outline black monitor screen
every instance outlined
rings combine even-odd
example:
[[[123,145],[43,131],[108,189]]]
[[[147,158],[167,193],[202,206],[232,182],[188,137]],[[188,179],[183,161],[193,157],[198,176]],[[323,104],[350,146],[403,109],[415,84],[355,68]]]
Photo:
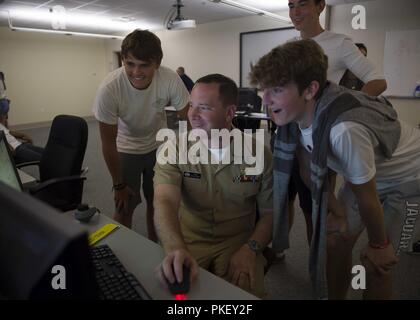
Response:
[[[254,88],[239,88],[238,95],[238,110],[240,110],[247,107],[251,109],[250,112],[260,112],[261,110],[261,106],[262,102],[261,99],[258,95],[257,90]]]
[[[59,212],[27,194],[20,192],[1,182],[0,183],[0,296],[7,299],[31,299],[94,298],[97,292],[90,255],[87,234],[81,230],[80,226],[65,218]],[[53,280],[59,273],[53,273],[53,266],[63,266],[65,273],[65,289],[52,286]]]

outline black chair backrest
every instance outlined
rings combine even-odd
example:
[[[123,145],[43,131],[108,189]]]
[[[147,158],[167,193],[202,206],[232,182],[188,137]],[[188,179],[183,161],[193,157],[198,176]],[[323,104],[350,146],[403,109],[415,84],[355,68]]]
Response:
[[[64,115],[58,115],[53,120],[48,140],[42,157],[40,163],[40,178],[41,182],[53,178],[76,175],[80,174],[87,144],[88,134],[88,127],[86,121],[82,118],[76,116]]]

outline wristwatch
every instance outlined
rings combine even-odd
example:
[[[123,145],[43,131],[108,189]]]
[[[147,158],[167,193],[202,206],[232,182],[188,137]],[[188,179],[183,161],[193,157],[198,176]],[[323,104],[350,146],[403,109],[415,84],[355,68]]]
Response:
[[[257,254],[261,253],[263,248],[262,247],[256,240],[251,239],[251,240],[248,241],[247,244],[250,249]]]

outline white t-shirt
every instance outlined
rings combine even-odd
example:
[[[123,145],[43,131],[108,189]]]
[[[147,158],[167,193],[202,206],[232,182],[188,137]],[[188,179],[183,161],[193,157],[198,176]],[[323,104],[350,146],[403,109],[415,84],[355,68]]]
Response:
[[[303,129],[299,127],[301,133],[300,140],[301,145],[309,152],[312,153],[313,148],[312,131],[312,124],[310,127]]]
[[[141,90],[134,88],[129,81],[124,68],[122,67],[110,73],[105,79],[98,90],[93,107],[93,112],[97,120],[107,124],[115,125],[118,124],[117,147],[119,152],[135,154],[143,154],[156,150],[160,143],[156,141],[156,135],[159,130],[167,127],[166,116],[164,108],[169,105],[173,106],[176,110],[180,110],[186,106],[189,101],[189,94],[178,74],[166,67],[160,66],[155,72],[153,79],[148,88]]]
[[[377,79],[384,79],[384,76],[376,70],[374,64],[363,55],[351,39],[347,36],[342,34],[337,34],[326,30],[311,39],[315,41],[321,46],[328,57],[328,64],[327,79],[338,84],[346,71],[348,69],[365,83]]]
[[[6,139],[8,143],[14,150],[19,146],[22,144],[19,140],[17,140],[14,136],[10,134],[10,132],[4,125],[0,123],[0,131],[4,131]]]
[[[401,121],[401,136],[397,147],[390,159],[386,159],[384,155],[380,152],[378,140],[368,128],[356,122],[347,121],[338,124],[331,128],[330,135],[330,149],[327,158],[327,165],[334,171],[344,176],[345,180],[355,184],[363,184],[375,177],[378,191],[387,187],[420,178],[420,130],[413,128]],[[312,146],[312,127],[301,130],[300,142],[307,151],[312,152],[308,145]]]
[[[379,72],[371,61],[363,55],[354,43],[348,36],[324,30],[322,33],[312,38],[315,41],[321,46],[328,58],[327,80],[338,84],[346,71],[348,69],[362,81],[366,83],[373,80],[380,79],[385,79],[383,75]],[[301,37],[294,37],[291,41],[301,40]]]

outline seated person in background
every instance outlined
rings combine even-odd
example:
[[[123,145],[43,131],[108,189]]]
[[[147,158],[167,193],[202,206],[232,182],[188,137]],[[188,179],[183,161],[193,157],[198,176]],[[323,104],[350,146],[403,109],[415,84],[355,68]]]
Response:
[[[0,99],[6,98],[6,89],[5,78],[4,73],[0,71]]]
[[[224,141],[217,138],[210,139],[211,129],[225,130],[228,134],[237,133],[243,140],[244,134],[237,129],[233,129],[232,122],[236,109],[238,90],[234,81],[220,74],[212,74],[198,79],[192,91],[188,117],[194,132],[205,132],[209,148],[205,147],[204,151],[209,160],[207,164],[203,163],[193,164],[188,159],[184,165],[178,161],[174,164],[162,164],[161,157],[164,152],[163,148],[158,155],[154,178],[155,194],[154,200],[155,210],[155,223],[159,237],[166,253],[160,268],[160,276],[166,277],[171,283],[176,279],[180,280],[182,276],[183,264],[191,269],[191,281],[197,276],[199,266],[259,297],[264,297],[264,266],[266,261],[261,252],[264,247],[271,241],[272,228],[272,157],[269,148],[258,144],[265,159],[260,161],[261,172],[254,175],[246,175],[247,169],[252,166],[245,163],[243,153],[238,165],[238,156],[234,155],[234,144],[231,138]],[[178,154],[181,145],[170,139],[163,147],[170,146]],[[259,220],[255,224],[257,204],[260,216]],[[220,163],[225,156],[230,156],[229,162]],[[253,149],[255,154],[256,140],[252,138]],[[211,163],[210,156],[217,160],[217,164]],[[188,142],[188,150],[195,143]]]
[[[32,161],[40,161],[44,149],[38,146],[34,146],[31,138],[27,135],[23,133],[16,131],[10,131],[8,128],[8,113],[10,104],[10,100],[6,99],[0,99],[0,130],[4,132],[8,143],[13,155],[16,164]]]
[[[360,91],[363,87],[364,86],[364,82],[358,78],[357,78],[348,68],[340,81],[339,85],[343,86],[350,89]],[[366,46],[362,43],[355,43],[355,44],[359,49],[362,54],[366,57],[367,55],[367,50]]]
[[[251,71],[251,83],[264,90],[264,102],[271,109],[273,120],[279,127],[276,138],[274,153],[274,174],[273,191],[274,207],[280,208],[274,227],[273,246],[283,250],[288,247],[287,213],[286,194],[293,163],[293,152],[299,144],[310,154],[310,174],[313,211],[313,233],[310,258],[310,272],[317,298],[345,299],[352,276],[352,249],[365,227],[369,239],[361,253],[361,261],[366,271],[366,288],[363,293],[365,299],[388,299],[392,297],[392,274],[394,269],[400,276],[394,284],[418,291],[420,280],[420,258],[413,253],[417,250],[415,244],[420,238],[420,221],[419,216],[420,194],[420,131],[399,120],[393,107],[387,100],[370,96],[364,93],[344,88],[326,80],[328,59],[319,45],[311,39],[287,43],[275,48],[260,59]],[[343,176],[345,182],[337,199],[328,181],[328,169]],[[396,267],[397,257],[402,260]]]
[[[186,87],[189,93],[190,92],[191,94],[191,91],[194,85],[194,83],[191,78],[187,75],[186,76],[184,67],[180,66],[182,67],[178,67],[176,71],[180,77]]]

